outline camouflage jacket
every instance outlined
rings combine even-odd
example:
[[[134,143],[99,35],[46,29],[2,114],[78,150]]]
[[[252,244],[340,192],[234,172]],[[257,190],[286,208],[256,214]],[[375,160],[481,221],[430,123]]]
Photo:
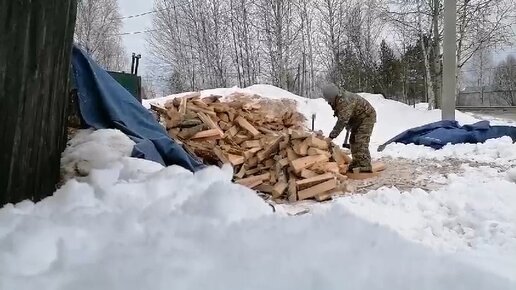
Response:
[[[334,115],[338,118],[337,122],[329,136],[336,136],[341,133],[344,128],[352,128],[358,126],[365,120],[374,123],[376,122],[376,113],[372,105],[366,100],[357,94],[342,90],[337,97],[335,103],[331,105],[334,111]]]

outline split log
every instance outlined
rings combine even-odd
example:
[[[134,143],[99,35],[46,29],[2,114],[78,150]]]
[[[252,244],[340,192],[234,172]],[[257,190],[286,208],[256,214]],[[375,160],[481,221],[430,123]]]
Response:
[[[227,158],[230,163],[234,166],[239,165],[244,163],[244,157],[242,156],[231,154],[227,154]]]
[[[209,138],[218,139],[219,139],[223,136],[221,136],[219,131],[215,129],[209,129],[211,130],[207,130],[196,133],[195,135],[190,138],[191,139]]]
[[[155,103],[150,103],[150,105],[151,109],[155,111],[160,114],[167,116],[168,116],[168,112],[167,108]]]
[[[311,134],[308,132],[301,131],[297,130],[291,130],[290,128],[289,133],[290,137],[291,135],[291,139],[304,139],[310,136]]]
[[[311,178],[319,175],[315,172],[305,168],[301,171],[300,176],[303,178]]]
[[[254,156],[257,152],[261,150],[261,148],[259,147],[254,147],[256,148],[252,148],[244,152],[243,154],[246,160],[247,159],[248,159]]]
[[[324,162],[329,160],[327,156],[323,155],[318,155],[314,156],[308,156],[300,158],[297,159],[290,162],[290,164],[293,169],[296,173],[300,173],[303,169],[308,167],[318,162]]]
[[[214,147],[213,150],[213,152],[217,157],[222,164],[230,164],[230,163],[229,159],[225,156],[224,152],[217,147]]]
[[[292,148],[287,148],[287,159],[288,157],[289,161],[292,161],[300,158],[300,157],[297,153],[296,154]]]
[[[216,115],[223,121],[227,123],[229,123],[230,122],[228,114],[224,113],[220,113]]]
[[[203,124],[200,124],[200,125],[193,127],[189,128],[185,128],[183,129],[179,132],[177,134],[178,137],[184,139],[189,139],[191,138],[198,133],[207,129],[207,126]]]
[[[314,147],[323,150],[327,150],[328,148],[328,143],[324,140],[322,140],[318,138],[314,135],[311,135],[311,136],[305,139],[305,141],[310,147]]]
[[[270,168],[274,167],[274,166],[276,162],[272,159],[270,159],[266,160],[264,163],[263,161],[264,166]],[[260,152],[257,153],[260,154]]]
[[[250,139],[249,138],[247,135],[238,134],[236,135],[231,139],[233,140],[238,144],[240,144]]]
[[[256,165],[257,167],[258,162],[258,158],[255,156],[252,157],[247,160],[248,167],[249,166],[251,168],[255,167]]]
[[[201,120],[197,119],[190,119],[182,121],[179,125],[180,128],[189,128],[201,125],[203,122]]]
[[[264,182],[264,181],[269,179],[270,177],[270,173],[264,173],[264,174],[253,176],[252,176],[242,179],[237,180],[236,183],[247,186],[247,185],[252,184],[258,181]],[[255,186],[257,186],[256,184]]]
[[[332,148],[332,156],[336,162],[340,165],[341,164],[350,164],[352,160],[350,156],[345,153],[344,152],[342,149],[335,145],[333,145]]]
[[[179,113],[182,117],[186,112],[187,108],[187,99],[188,98],[184,97],[180,99],[179,112]]]
[[[262,145],[260,141],[261,140],[248,140],[250,141],[246,141],[241,144],[242,147],[247,148],[259,147],[259,149]]]
[[[325,182],[306,189],[302,190],[298,192],[298,199],[301,200],[307,199],[331,190],[337,187],[337,183],[335,179],[331,179]]]
[[[313,147],[308,149],[307,154],[311,156],[318,155],[326,155],[329,159],[332,156],[330,152],[323,150],[322,150],[318,148]]]
[[[337,162],[319,162],[309,167],[309,169],[315,172],[320,174],[328,172],[337,173],[341,172],[340,171],[340,167],[339,169]]]
[[[216,117],[216,112],[201,108],[198,107],[190,103],[187,104],[187,109],[198,113],[204,113],[211,116]]]
[[[246,173],[246,165],[242,165],[240,169],[236,175],[235,173],[235,177],[240,179],[244,177]]]
[[[196,106],[202,109],[210,111],[214,111],[212,107],[208,106],[202,99],[194,99],[190,102]]]
[[[327,201],[332,199],[332,193],[321,193],[323,194],[316,195],[315,198],[316,201],[321,202]]]
[[[182,121],[182,117],[178,115],[177,115],[172,118],[166,118],[165,121],[165,125],[167,129],[175,128],[179,126],[180,125]]]
[[[254,189],[260,192],[271,194],[273,193],[273,186],[269,184],[263,183],[254,188]]]
[[[245,129],[250,132],[253,136],[256,136],[260,134],[261,133],[244,118],[242,116],[238,116],[235,121],[244,129]]]
[[[331,173],[327,173],[325,174],[319,175],[311,178],[300,180],[299,179],[296,183],[297,189],[300,190],[308,188],[331,179],[335,179],[335,176]]]
[[[284,181],[278,181],[274,186],[273,188],[272,195],[273,198],[278,198],[283,195],[288,186],[288,183]]]
[[[280,136],[262,152],[258,152],[257,155],[259,161],[262,161],[269,157],[271,154],[277,152],[279,149],[279,144],[281,141],[283,137],[284,136]]]
[[[265,170],[268,168],[261,168],[255,167],[257,168],[250,169],[246,171],[245,176],[250,176],[255,175],[255,174]]]
[[[282,168],[288,165],[289,163],[289,159],[287,158],[282,158],[284,159],[280,159],[278,162],[278,166],[279,164],[280,168]]]
[[[206,114],[202,112],[198,112],[197,114],[199,117],[201,121],[202,121],[211,128],[217,131],[221,138],[224,136],[224,133],[216,123]]]
[[[229,129],[227,130],[225,134],[230,137],[232,137],[236,135],[237,135],[238,131],[238,127],[235,125],[234,125]]]

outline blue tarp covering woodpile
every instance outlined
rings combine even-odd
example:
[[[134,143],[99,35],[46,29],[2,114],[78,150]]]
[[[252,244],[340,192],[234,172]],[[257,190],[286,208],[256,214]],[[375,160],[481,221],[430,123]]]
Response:
[[[133,157],[142,158],[160,163],[165,166],[174,165],[179,165],[191,171],[196,171],[204,166],[201,161],[185,151],[183,147],[170,138],[165,129],[159,124],[151,113],[145,108],[123,87],[78,47],[74,47],[72,59],[73,76],[78,95],[78,107],[80,115],[87,125],[96,129],[102,129],[109,128],[118,129],[130,137],[136,144],[133,149]]]

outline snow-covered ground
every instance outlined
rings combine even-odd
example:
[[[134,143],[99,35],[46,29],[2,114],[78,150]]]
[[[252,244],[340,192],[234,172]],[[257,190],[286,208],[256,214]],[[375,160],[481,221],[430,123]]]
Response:
[[[506,138],[491,140],[485,144],[447,146],[439,151],[413,146],[389,145],[381,156],[399,156],[423,160],[457,158],[461,160],[478,160],[488,166],[464,168],[464,173],[438,176],[444,187],[428,192],[415,188],[406,192],[386,187],[360,195],[343,197],[329,203],[312,206],[310,214],[289,216],[288,206],[276,206],[276,212],[251,190],[231,183],[231,169],[210,167],[194,175],[176,166],[165,168],[158,164],[129,157],[132,141],[116,130],[87,131],[75,137],[63,155],[62,164],[63,175],[70,180],[52,196],[36,204],[28,201],[0,208],[0,289],[324,289],[516,289],[516,145]],[[441,112],[420,110],[374,95],[363,94],[377,108],[379,121],[373,135],[373,148],[405,129],[438,120]],[[306,115],[317,114],[316,127],[328,134],[335,121],[329,106],[320,99],[307,100],[270,86],[258,85],[244,90],[267,97],[285,97],[297,100],[300,111]],[[232,88],[206,91],[202,93],[225,95],[241,89]],[[458,112],[458,118],[463,124],[477,121],[470,116]]]

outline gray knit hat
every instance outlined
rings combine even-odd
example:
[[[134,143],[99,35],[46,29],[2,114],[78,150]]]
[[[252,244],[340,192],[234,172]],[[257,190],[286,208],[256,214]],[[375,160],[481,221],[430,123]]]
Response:
[[[329,83],[324,85],[322,90],[323,98],[327,101],[331,103],[333,102],[338,95],[339,94],[339,90],[337,86],[336,85],[332,83]]]

